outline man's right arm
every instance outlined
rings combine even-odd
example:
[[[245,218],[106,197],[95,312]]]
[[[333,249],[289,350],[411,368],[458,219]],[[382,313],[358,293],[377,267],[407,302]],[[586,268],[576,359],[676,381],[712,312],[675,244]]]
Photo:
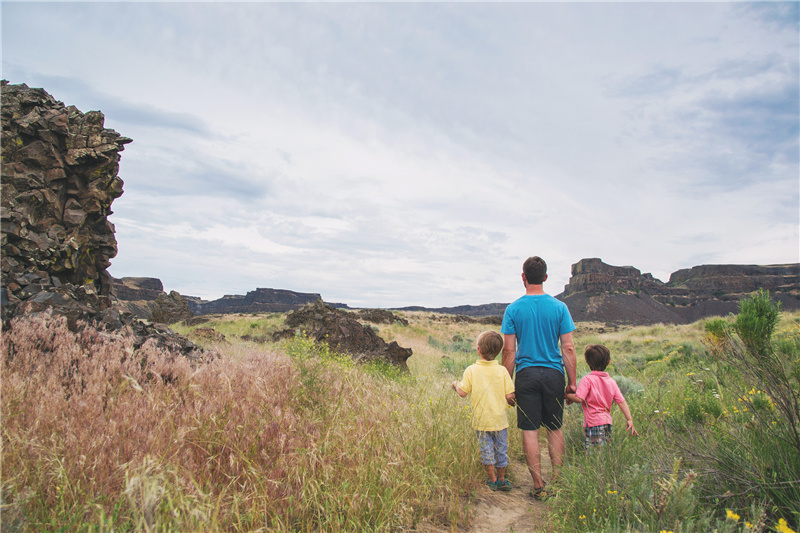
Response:
[[[577,362],[576,351],[571,332],[560,336],[560,341],[563,361],[566,372],[567,382],[566,393],[573,393],[577,391],[576,372]]]
[[[516,352],[516,334],[504,334],[504,346],[502,352],[501,363],[507,370],[510,376],[513,377],[514,371]]]

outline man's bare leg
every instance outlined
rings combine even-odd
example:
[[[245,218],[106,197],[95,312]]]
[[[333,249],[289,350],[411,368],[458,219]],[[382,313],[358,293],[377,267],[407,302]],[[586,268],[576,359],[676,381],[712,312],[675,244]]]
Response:
[[[558,478],[560,467],[562,466],[565,449],[565,443],[562,429],[548,431],[547,439],[548,441],[548,450],[550,455],[552,466],[552,479],[554,483]]]
[[[538,438],[539,430],[522,430],[523,451],[526,458],[526,462],[534,484],[534,489],[538,489],[544,486],[544,481],[541,475],[541,458]]]

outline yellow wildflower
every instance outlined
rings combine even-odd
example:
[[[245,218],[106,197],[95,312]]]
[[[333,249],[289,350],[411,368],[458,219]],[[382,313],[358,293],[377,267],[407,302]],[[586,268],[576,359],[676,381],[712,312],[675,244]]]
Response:
[[[607,491],[607,494],[617,494],[617,491],[615,490],[611,490]]]
[[[796,533],[794,530],[789,527],[785,519],[781,518],[780,520],[779,518],[778,528],[776,529],[782,533]]]
[[[726,510],[726,518],[729,520],[739,521],[740,517],[739,515],[730,510]]]

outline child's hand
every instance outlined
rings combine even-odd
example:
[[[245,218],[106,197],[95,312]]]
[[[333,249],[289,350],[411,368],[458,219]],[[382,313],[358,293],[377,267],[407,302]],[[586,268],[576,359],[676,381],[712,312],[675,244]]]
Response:
[[[632,420],[628,420],[626,424],[626,431],[630,432],[632,436],[637,436],[639,435],[634,426]]]
[[[457,391],[457,387],[458,381],[453,381],[451,384],[451,388],[455,391]]]

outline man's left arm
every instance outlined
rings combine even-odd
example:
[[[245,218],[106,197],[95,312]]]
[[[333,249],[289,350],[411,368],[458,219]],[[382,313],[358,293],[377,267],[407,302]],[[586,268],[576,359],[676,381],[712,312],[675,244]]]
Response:
[[[576,374],[577,360],[576,351],[571,332],[560,335],[560,342],[563,362],[566,372],[567,382],[566,393],[573,393],[577,391]]]
[[[514,375],[516,351],[516,338],[515,334],[504,334],[504,346],[502,350],[501,363],[507,370],[510,377]]]

